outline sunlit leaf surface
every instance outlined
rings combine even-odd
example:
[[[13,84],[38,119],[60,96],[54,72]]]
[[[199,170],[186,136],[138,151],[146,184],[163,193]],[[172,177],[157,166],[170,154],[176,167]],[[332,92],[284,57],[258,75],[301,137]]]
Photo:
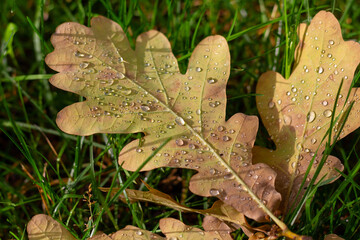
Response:
[[[340,133],[340,139],[360,127],[360,91],[356,88],[352,88],[348,99],[347,98],[355,70],[360,60],[360,46],[357,42],[343,40],[339,23],[335,17],[330,13],[322,11],[315,16],[309,26],[301,24],[299,28],[300,41],[297,54],[299,60],[289,79],[284,79],[279,73],[267,72],[260,77],[256,92],[262,95],[257,97],[257,106],[263,122],[276,146],[275,151],[256,146],[253,151],[254,157],[254,162],[262,162],[271,166],[277,171],[276,188],[283,196],[283,211],[287,211],[294,201],[305,173],[318,148],[318,152],[310,172],[306,179],[305,188],[310,181],[318,165],[325,147],[326,140],[322,142],[323,138],[330,127],[332,115],[336,120],[331,130],[333,137],[340,132],[340,127],[344,121],[346,110],[352,101],[356,101],[343,129]],[[333,156],[329,156],[326,161],[318,179],[325,176],[324,180],[337,178],[339,174],[336,170],[344,170],[340,160]],[[333,111],[337,93],[342,80],[343,83],[335,110]]]

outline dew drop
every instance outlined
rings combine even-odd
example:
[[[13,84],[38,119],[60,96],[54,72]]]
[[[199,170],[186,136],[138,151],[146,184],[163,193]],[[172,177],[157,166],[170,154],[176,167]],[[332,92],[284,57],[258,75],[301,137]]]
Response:
[[[221,132],[225,130],[226,129],[222,126],[220,126],[216,129],[220,132]]]
[[[217,82],[217,79],[211,77],[207,79],[207,81],[209,84],[213,84]]]
[[[291,91],[295,93],[296,91],[297,93],[297,88],[293,87],[292,86]]]
[[[302,151],[303,149],[303,147],[301,143],[298,143],[296,146],[299,151]]]
[[[313,111],[309,112],[309,114],[307,116],[307,121],[310,123],[314,121],[316,117],[316,113]]]
[[[193,150],[197,148],[196,147],[194,144],[189,144],[189,148]]]
[[[322,103],[323,106],[327,106],[328,104],[328,103],[325,99]]]
[[[292,121],[292,118],[290,116],[284,115],[284,122],[286,125],[290,125]]]
[[[183,146],[184,145],[184,141],[181,139],[176,139],[175,141],[176,145],[181,146]]]
[[[311,138],[311,143],[314,144],[317,142],[317,139],[313,138],[312,140]]]
[[[330,109],[326,109],[328,110],[325,110],[323,114],[324,114],[324,116],[328,118],[332,116],[332,111]]]
[[[227,142],[228,141],[232,139],[230,137],[225,135],[224,137],[223,135],[223,141]]]
[[[122,89],[124,90],[120,90],[120,93],[127,96],[131,95],[132,91],[131,89]]]
[[[333,40],[329,40],[329,44],[332,45],[334,45],[335,42]]]
[[[195,71],[197,72],[201,72],[203,69],[199,67],[196,67]]]
[[[116,77],[121,80],[125,78],[125,75],[122,73],[120,72],[116,74]]]
[[[74,53],[75,57],[84,58],[85,56],[85,54],[81,53],[78,51],[77,51]]]
[[[217,189],[210,189],[209,193],[210,193],[211,196],[218,196],[220,193],[221,192]]]
[[[87,68],[89,65],[89,63],[87,62],[83,62],[79,64],[79,67],[83,69]]]
[[[184,126],[186,123],[183,118],[179,117],[177,117],[176,116],[175,121],[178,125]]]
[[[234,178],[233,174],[230,173],[223,176],[225,177],[222,178],[226,179],[230,179]]]
[[[138,231],[137,229],[136,234],[140,236],[143,235],[143,232],[139,230]]]
[[[315,70],[320,74],[322,74],[324,72],[324,68],[323,67],[319,67]]]
[[[276,104],[272,101],[271,100],[268,104],[269,109],[270,108],[273,108],[275,105]]]
[[[142,111],[146,112],[150,111],[150,107],[148,105],[142,104],[140,107]]]
[[[136,152],[139,153],[143,152],[143,149],[139,148],[138,149],[137,147]]]

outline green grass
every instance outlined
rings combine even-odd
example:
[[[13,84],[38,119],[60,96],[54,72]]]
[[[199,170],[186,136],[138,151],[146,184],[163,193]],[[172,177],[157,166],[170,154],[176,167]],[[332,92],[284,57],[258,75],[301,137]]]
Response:
[[[17,0],[13,1],[2,1],[0,8],[0,34],[1,40],[0,71],[0,98],[1,102],[0,121],[0,239],[26,239],[26,224],[35,214],[46,213],[63,222],[74,235],[84,239],[98,230],[111,233],[129,224],[158,232],[158,219],[168,216],[175,217],[190,225],[201,225],[201,217],[194,214],[184,214],[160,206],[143,203],[125,203],[97,190],[100,186],[140,189],[144,186],[132,182],[139,174],[123,171],[117,162],[117,156],[124,145],[142,135],[136,134],[111,135],[97,134],[91,137],[70,136],[60,131],[54,121],[58,111],[67,105],[79,100],[79,96],[51,87],[47,80],[54,72],[45,66],[44,57],[53,50],[49,40],[57,25],[67,21],[74,21],[88,25],[92,16],[99,14],[111,18],[123,27],[132,45],[139,34],[150,29],[156,29],[164,33],[169,39],[183,73],[186,69],[187,63],[193,49],[200,40],[210,35],[219,34],[227,38],[230,48],[232,69],[227,91],[229,102],[227,109],[227,117],[239,112],[257,114],[254,94],[257,80],[261,74],[269,70],[275,70],[288,77],[291,72],[297,38],[295,30],[299,23],[308,21],[320,10],[332,11],[340,21],[345,39],[360,40],[360,3],[356,1],[304,1],[295,0],[287,2],[267,1],[170,1],[114,1],[110,0],[70,1]],[[316,239],[322,239],[324,234],[335,233],[347,239],[360,239],[360,188],[359,184],[360,156],[360,128],[335,145],[327,148],[334,155],[343,160],[345,168],[341,178],[332,184],[308,189],[309,198],[304,199],[305,210],[297,221],[295,213],[287,217],[287,223],[291,230],[300,234],[311,235]],[[166,168],[140,174],[151,186],[169,194],[192,207],[208,208],[213,200],[192,195],[187,188],[192,171]],[[271,146],[265,128],[260,125],[256,145]],[[236,239],[247,239],[239,230]],[[354,79],[359,79],[358,73]]]

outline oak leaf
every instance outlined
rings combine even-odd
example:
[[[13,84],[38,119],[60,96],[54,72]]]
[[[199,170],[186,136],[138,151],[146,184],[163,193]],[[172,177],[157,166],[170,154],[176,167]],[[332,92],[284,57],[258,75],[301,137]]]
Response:
[[[56,87],[85,96],[86,101],[73,104],[60,111],[57,118],[57,124],[64,131],[71,134],[88,135],[95,133],[128,133],[143,132],[146,136],[140,141],[134,141],[124,147],[119,156],[119,162],[125,169],[134,170],[167,138],[173,138],[142,170],[144,171],[165,166],[194,169],[198,172],[190,181],[190,190],[196,194],[204,196],[215,196],[245,215],[258,221],[266,220],[264,210],[271,216],[270,210],[277,209],[281,198],[280,194],[274,188],[276,173],[269,167],[262,163],[251,165],[252,149],[258,126],[257,116],[248,116],[238,113],[225,122],[226,98],[226,85],[230,71],[230,55],[226,40],[220,36],[211,36],[200,42],[191,56],[186,74],[180,74],[177,61],[172,52],[169,42],[164,35],[154,30],[141,34],[136,41],[136,51],[132,50],[124,32],[118,24],[104,17],[94,17],[91,22],[91,28],[75,23],[64,23],[57,28],[50,41],[56,49],[46,57],[46,62],[50,68],[60,72],[49,80]]]
[[[273,72],[264,73],[260,78],[257,86],[256,93],[260,94],[256,99],[259,112],[262,120],[276,146],[276,151],[260,147],[253,148],[254,162],[266,163],[277,171],[276,188],[281,194],[284,200],[282,204],[282,211],[287,212],[295,201],[295,197],[299,190],[306,171],[313,157],[315,158],[309,174],[306,179],[306,183],[301,191],[308,185],[314,174],[324,151],[327,138],[323,142],[322,140],[329,128],[332,117],[334,117],[334,123],[332,129],[332,136],[336,136],[345,118],[346,110],[353,100],[355,103],[338,138],[343,138],[360,126],[360,92],[358,88],[351,89],[348,99],[347,96],[352,83],[354,72],[360,61],[360,46],[357,42],[343,40],[339,23],[335,17],[329,12],[321,11],[313,19],[310,25],[300,24],[298,31],[300,40],[296,57],[300,57],[289,79],[284,79],[279,73]],[[317,179],[330,180],[339,177],[338,171],[343,171],[343,166],[339,159],[329,155]],[[342,81],[343,83],[334,112],[334,106],[338,90]]]

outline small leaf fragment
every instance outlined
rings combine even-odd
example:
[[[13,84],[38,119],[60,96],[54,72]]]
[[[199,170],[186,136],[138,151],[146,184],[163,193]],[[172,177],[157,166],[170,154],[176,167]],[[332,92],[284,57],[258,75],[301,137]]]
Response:
[[[50,240],[75,240],[76,238],[63,226],[58,222],[49,216],[47,215],[42,214],[38,214],[33,217],[28,224],[27,227],[28,236],[29,240],[47,239]]]
[[[330,235],[326,235],[324,239],[325,240],[344,240],[346,239],[342,238],[335,234],[328,234]]]
[[[230,234],[230,230],[219,230],[203,231],[198,228],[188,226],[184,224],[180,221],[175,219],[169,218],[164,218],[160,220],[160,228],[162,232],[166,235],[167,239],[172,240],[190,240],[194,239],[201,240],[211,240],[216,239],[227,240],[231,240],[233,239]]]

